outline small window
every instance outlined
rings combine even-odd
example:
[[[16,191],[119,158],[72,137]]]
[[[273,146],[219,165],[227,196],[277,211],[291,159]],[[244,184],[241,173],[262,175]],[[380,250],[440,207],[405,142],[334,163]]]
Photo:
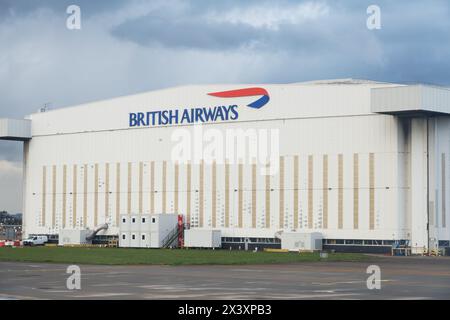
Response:
[[[144,218],[142,218],[142,223],[145,223],[146,221],[146,219]]]
[[[132,223],[135,223],[136,221],[136,219],[134,218],[132,218]]]
[[[126,218],[123,218],[122,221],[124,223],[126,223]]]
[[[124,240],[126,239],[126,235],[124,233],[122,236],[123,241]]]
[[[145,234],[142,235],[142,240],[145,240]]]
[[[156,218],[152,218],[152,223],[156,223]]]
[[[132,240],[135,240],[135,235],[133,234],[132,236]]]

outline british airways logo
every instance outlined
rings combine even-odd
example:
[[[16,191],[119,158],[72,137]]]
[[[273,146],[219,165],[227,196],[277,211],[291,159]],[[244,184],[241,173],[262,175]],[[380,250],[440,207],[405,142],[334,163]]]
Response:
[[[269,102],[270,98],[268,93],[265,89],[256,87],[254,88],[249,88],[234,90],[219,92],[211,93],[207,94],[216,97],[231,98],[251,96],[262,96],[261,98],[254,102],[246,106],[253,108],[259,109]]]
[[[129,127],[141,127],[186,124],[236,120],[239,118],[238,105],[234,104],[226,106],[206,107],[179,109],[173,109],[157,111],[129,113]],[[259,99],[247,105],[249,108],[259,109],[269,102],[270,98],[267,90],[260,88],[247,88],[220,92],[208,93],[208,95],[221,98],[233,98],[255,96],[261,96]]]

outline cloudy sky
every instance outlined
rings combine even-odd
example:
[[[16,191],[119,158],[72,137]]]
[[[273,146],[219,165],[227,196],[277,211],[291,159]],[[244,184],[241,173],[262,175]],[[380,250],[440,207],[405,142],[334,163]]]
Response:
[[[53,108],[176,85],[207,83],[281,83],[334,78],[360,78],[407,83],[420,82],[450,86],[450,0],[379,1],[349,0],[309,1],[289,0],[273,1],[255,0],[172,0],[69,0],[0,0],[0,117],[21,118],[49,102]],[[21,175],[22,147],[20,143],[0,141],[0,209],[21,213]],[[67,6],[75,4],[81,7],[81,30],[66,29]],[[381,8],[381,30],[367,30],[367,6],[375,4]]]

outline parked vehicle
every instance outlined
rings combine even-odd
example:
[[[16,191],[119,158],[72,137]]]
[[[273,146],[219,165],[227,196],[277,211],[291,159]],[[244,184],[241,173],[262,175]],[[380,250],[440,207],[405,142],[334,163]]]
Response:
[[[23,245],[26,246],[32,246],[43,245],[48,242],[48,237],[46,236],[30,236],[30,237],[24,240],[23,241]]]

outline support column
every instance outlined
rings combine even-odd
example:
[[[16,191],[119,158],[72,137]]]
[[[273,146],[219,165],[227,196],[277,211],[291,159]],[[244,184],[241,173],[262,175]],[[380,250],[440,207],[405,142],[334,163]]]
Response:
[[[427,157],[428,143],[427,132],[428,128],[426,118],[413,118],[411,121],[411,245],[413,248],[413,253],[422,253],[424,249],[428,251],[428,168]]]
[[[439,202],[439,193],[438,188],[441,174],[440,170],[438,153],[439,147],[438,148],[437,125],[437,117],[428,118],[428,196],[428,222],[429,226],[428,231],[428,239],[429,250],[438,249],[438,235],[439,219],[438,215],[440,211],[438,206]]]

